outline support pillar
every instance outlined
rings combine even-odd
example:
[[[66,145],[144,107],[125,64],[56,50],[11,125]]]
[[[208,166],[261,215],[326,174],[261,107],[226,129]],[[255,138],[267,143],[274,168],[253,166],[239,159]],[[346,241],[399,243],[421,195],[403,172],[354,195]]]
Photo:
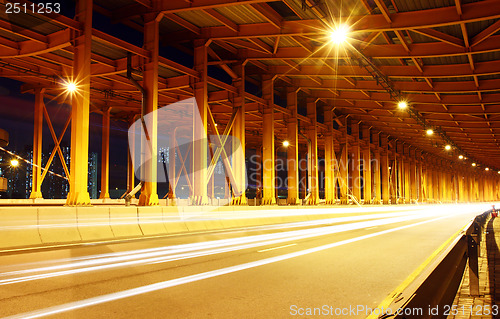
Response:
[[[359,203],[361,200],[361,187],[360,166],[361,158],[360,153],[359,132],[359,123],[354,121],[351,125],[351,135],[354,139],[351,152],[352,156],[352,164],[353,162],[352,171],[352,193],[355,198]]]
[[[44,103],[43,99],[44,93],[44,89],[36,89],[35,92],[34,124],[33,145],[33,153],[32,159],[33,163],[32,168],[32,188],[31,193],[29,198],[31,199],[42,198],[41,187],[42,182],[41,178],[42,172],[42,146],[43,124],[43,113]]]
[[[274,78],[269,76],[265,75],[263,81],[262,85],[263,99],[269,103],[264,107],[263,122],[263,205],[269,205],[276,204],[275,189],[275,157],[274,134]]]
[[[325,133],[325,203],[328,205],[333,205],[335,202],[335,157],[333,135],[333,114],[332,110],[326,110],[324,113],[324,122],[328,130]]]
[[[308,143],[308,173],[309,189],[310,195],[307,204],[310,205],[317,205],[319,202],[319,192],[318,169],[318,156],[317,133],[317,120],[316,101],[313,99],[307,99],[307,115],[311,121],[311,125],[309,125],[307,129]]]
[[[90,199],[88,191],[88,162],[89,128],[90,94],[91,64],[92,22],[92,0],[79,0],[76,5],[76,18],[82,29],[76,31],[75,42],[73,54],[73,76],[72,81],[78,84],[78,93],[72,95],[71,146],[70,157],[71,155],[70,172],[69,191],[65,205],[74,206],[90,206]]]
[[[374,196],[373,204],[381,204],[382,195],[381,194],[381,165],[380,142],[380,133],[372,133],[372,141],[375,146],[374,153],[374,158],[371,162],[371,165],[373,173],[373,183],[372,183],[374,190],[375,198]]]
[[[169,168],[168,172],[169,178],[169,186],[168,199],[174,200],[176,197],[176,187],[177,185],[176,180],[177,176],[176,167],[176,132],[177,128],[175,128],[170,134],[168,154],[169,160]]]
[[[417,199],[418,198],[417,191],[418,187],[417,178],[416,155],[416,152],[414,148],[411,148],[409,152],[409,178],[410,192],[409,197],[410,203],[414,203]]]
[[[298,151],[299,146],[298,141],[298,129],[297,106],[297,91],[293,88],[287,88],[287,108],[292,112],[286,123],[287,127],[287,138],[289,145],[287,148],[287,170],[288,174],[287,185],[288,190],[287,201],[288,205],[295,205],[299,204],[299,192]]]
[[[143,48],[151,53],[151,57],[144,60],[143,86],[145,91],[144,114],[147,114],[146,126],[148,129],[147,137],[141,141],[141,147],[145,155],[144,168],[143,172],[144,182],[139,199],[138,206],[153,206],[159,204],[157,192],[157,121],[158,95],[158,73],[159,41],[159,17],[155,14],[145,14],[144,35],[144,43]]]
[[[347,205],[349,202],[348,196],[349,188],[349,163],[348,158],[349,146],[347,128],[347,118],[343,116],[340,120],[343,127],[340,128],[342,136],[341,137],[341,143],[342,149],[339,163],[338,163],[340,175],[340,178],[338,179],[340,188],[340,197],[341,195],[340,204],[343,205]]]
[[[380,163],[381,183],[381,196],[383,204],[390,204],[389,182],[390,172],[389,168],[388,139],[386,134],[382,133],[380,134],[381,144],[381,159]]]
[[[404,143],[403,148],[403,150],[404,154],[403,159],[404,166],[403,170],[403,174],[404,196],[404,203],[409,204],[411,203],[410,198],[411,191],[410,172],[410,155],[409,153],[410,149],[408,145]]]
[[[364,204],[372,204],[372,173],[371,156],[370,129],[366,127],[363,127],[362,132],[362,137],[365,142],[365,146],[363,150],[363,178],[364,200]]]
[[[235,179],[239,189],[240,194],[235,198],[233,193],[232,205],[247,205],[246,190],[244,189],[246,185],[245,153],[246,144],[245,133],[245,63],[237,65],[234,69],[235,73],[239,76],[237,79],[233,80],[233,84],[237,90],[237,93],[234,99],[234,105],[237,109],[233,127],[233,150],[237,150],[240,146],[242,151],[234,152],[232,158],[232,166]]]
[[[102,125],[102,143],[101,166],[101,186],[100,199],[106,199],[110,198],[109,193],[109,147],[110,147],[109,143],[110,135],[109,137],[110,131],[110,114],[111,108],[107,107],[103,112]]]

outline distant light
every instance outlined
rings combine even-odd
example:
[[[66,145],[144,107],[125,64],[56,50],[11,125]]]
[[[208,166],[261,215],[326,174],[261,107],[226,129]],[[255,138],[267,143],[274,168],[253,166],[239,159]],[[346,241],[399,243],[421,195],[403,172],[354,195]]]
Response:
[[[489,168],[487,167],[486,166],[485,171],[489,171]]]
[[[349,28],[347,26],[343,25],[339,25],[339,26],[330,32],[330,38],[333,43],[339,45],[343,43],[347,40],[347,36],[349,32]]]
[[[19,165],[19,161],[16,159],[12,159],[10,162],[11,166],[13,167],[17,167]]]
[[[445,150],[449,151],[450,149],[451,151],[451,145],[446,145],[445,148]]]
[[[408,106],[407,102],[405,101],[400,101],[398,104],[398,108],[402,109],[406,109]]]
[[[426,134],[430,136],[434,134],[434,131],[431,129],[427,129]]]
[[[215,123],[215,127],[219,126],[217,125],[219,124]]]
[[[472,163],[472,165],[474,168],[477,164],[476,163]]]
[[[498,171],[498,174],[500,174],[500,171]]]
[[[463,155],[459,155],[459,159],[462,159],[460,160],[464,159],[464,156]]]
[[[288,147],[290,145],[289,141],[285,140],[284,142],[283,140],[283,145],[284,147]]]

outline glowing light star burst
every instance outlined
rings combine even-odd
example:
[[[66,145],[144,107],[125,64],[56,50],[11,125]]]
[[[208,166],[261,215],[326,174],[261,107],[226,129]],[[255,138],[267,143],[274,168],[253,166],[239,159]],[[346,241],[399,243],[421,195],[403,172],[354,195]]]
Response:
[[[434,134],[434,131],[431,129],[427,129],[426,134],[430,136]]]
[[[283,145],[284,147],[288,147],[290,145],[289,141],[285,140],[284,142],[283,140]]]
[[[66,89],[69,93],[72,93],[76,91],[77,90],[77,86],[74,82],[70,81],[69,81],[65,83]]]
[[[19,166],[19,161],[16,159],[12,159],[10,162],[11,166],[14,167],[15,167]]]
[[[451,151],[451,145],[446,145],[445,148],[445,150],[449,151],[450,149]]]
[[[409,106],[408,105],[406,101],[400,101],[398,104],[398,108],[401,109],[405,109]]]
[[[334,44],[339,45],[347,41],[348,37],[349,29],[346,25],[339,25],[330,32],[330,39]]]

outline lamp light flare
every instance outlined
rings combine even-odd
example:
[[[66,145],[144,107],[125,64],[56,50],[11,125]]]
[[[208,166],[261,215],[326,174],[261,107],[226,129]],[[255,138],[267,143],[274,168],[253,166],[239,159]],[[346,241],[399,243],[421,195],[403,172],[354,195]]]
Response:
[[[407,102],[405,101],[400,101],[398,104],[398,108],[402,109],[406,109],[408,106]]]
[[[486,166],[485,171],[489,171],[489,168],[487,167]]]
[[[465,158],[464,157],[463,155],[459,155],[459,159],[461,160]]]
[[[12,159],[10,162],[11,166],[14,167],[15,167],[19,166],[19,161],[16,159]]]
[[[430,136],[434,134],[434,131],[431,129],[427,129],[426,134]]]
[[[65,88],[67,92],[72,93],[76,91],[77,90],[77,86],[76,83],[75,83],[71,81],[67,81],[66,83],[65,81]]]
[[[476,163],[472,163],[472,165],[474,168],[477,164]]]
[[[449,151],[450,149],[451,151],[451,145],[446,145],[445,148],[445,150]]]
[[[330,32],[330,38],[333,43],[338,45],[343,43],[347,41],[349,29],[346,25],[340,25]]]
[[[283,145],[284,147],[288,147],[290,145],[289,141],[285,140],[284,142],[283,140]]]

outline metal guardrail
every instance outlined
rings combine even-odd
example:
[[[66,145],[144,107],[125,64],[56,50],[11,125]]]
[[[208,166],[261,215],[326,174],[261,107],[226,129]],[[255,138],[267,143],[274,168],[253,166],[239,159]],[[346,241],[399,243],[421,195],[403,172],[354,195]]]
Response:
[[[387,308],[380,311],[379,319],[402,319],[445,318],[445,311],[453,302],[461,282],[467,263],[469,268],[470,296],[479,296],[479,282],[478,259],[480,250],[481,236],[486,220],[493,210],[489,210],[478,216],[468,224],[456,239],[437,256],[415,280],[396,296]]]

